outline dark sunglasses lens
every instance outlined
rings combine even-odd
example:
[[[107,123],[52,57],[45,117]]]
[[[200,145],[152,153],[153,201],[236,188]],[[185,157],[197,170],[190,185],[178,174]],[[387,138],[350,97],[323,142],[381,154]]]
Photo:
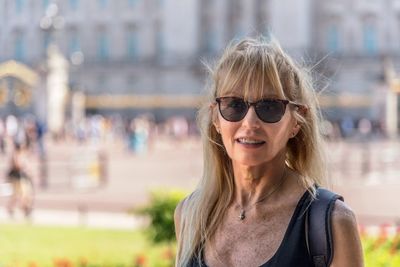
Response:
[[[285,112],[285,109],[286,105],[280,101],[274,100],[265,100],[258,102],[256,106],[256,112],[260,119],[265,122],[270,123],[274,123],[280,121]]]
[[[220,112],[223,118],[227,120],[232,122],[236,122],[242,120],[246,114],[247,110],[247,106],[243,99],[235,98],[221,98],[220,102],[219,103]]]

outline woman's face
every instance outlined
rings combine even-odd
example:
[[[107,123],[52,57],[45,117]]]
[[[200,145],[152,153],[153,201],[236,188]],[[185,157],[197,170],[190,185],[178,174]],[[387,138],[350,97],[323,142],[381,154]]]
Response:
[[[214,111],[218,114],[214,125],[220,133],[227,153],[232,160],[234,164],[245,165],[250,167],[262,165],[274,162],[274,160],[285,159],[286,147],[288,140],[293,137],[298,132],[300,128],[292,114],[290,106],[287,104],[285,112],[281,120],[275,123],[267,123],[260,120],[254,110],[254,106],[250,107],[245,117],[240,122],[231,122],[224,119],[219,112],[217,104]],[[262,98],[275,98],[279,99],[279,97],[273,94],[267,94]],[[253,102],[260,100],[251,96],[246,101]],[[223,96],[231,96],[242,97],[240,94],[232,94]]]

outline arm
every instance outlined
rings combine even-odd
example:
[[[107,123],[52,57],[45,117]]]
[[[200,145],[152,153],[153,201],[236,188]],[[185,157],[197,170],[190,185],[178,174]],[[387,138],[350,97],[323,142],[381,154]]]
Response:
[[[355,216],[352,210],[341,201],[336,201],[335,204],[332,215],[332,229],[334,252],[333,259],[331,267],[364,267],[363,257],[363,253]]]

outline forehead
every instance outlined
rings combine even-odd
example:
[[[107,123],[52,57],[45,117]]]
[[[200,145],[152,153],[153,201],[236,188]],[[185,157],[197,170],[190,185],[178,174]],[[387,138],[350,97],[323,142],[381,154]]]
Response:
[[[253,60],[245,60],[241,58],[238,59],[233,62],[229,62],[219,69],[216,76],[216,96],[223,96],[234,95],[246,98],[257,99],[275,96],[281,98],[286,98],[284,90],[281,83],[281,77],[279,77],[279,73],[275,65],[269,61],[270,62],[265,62],[258,57]]]

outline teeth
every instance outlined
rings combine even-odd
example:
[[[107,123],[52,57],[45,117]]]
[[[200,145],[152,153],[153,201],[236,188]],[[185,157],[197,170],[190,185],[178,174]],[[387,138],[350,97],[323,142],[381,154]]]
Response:
[[[237,140],[241,143],[250,144],[259,144],[264,143],[264,141],[251,139],[245,138],[240,138]]]

